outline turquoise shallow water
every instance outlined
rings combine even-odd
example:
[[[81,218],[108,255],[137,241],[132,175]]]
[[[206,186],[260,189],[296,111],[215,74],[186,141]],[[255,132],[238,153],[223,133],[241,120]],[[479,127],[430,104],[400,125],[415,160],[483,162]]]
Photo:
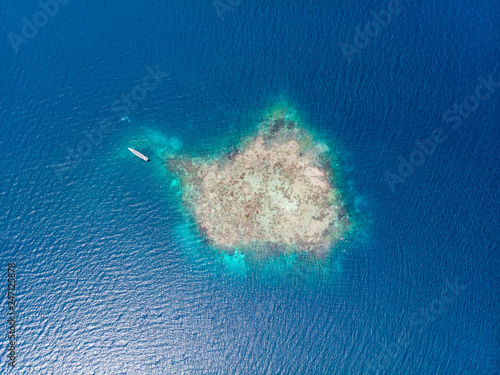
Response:
[[[40,8],[36,2],[0,5],[2,22],[0,108],[0,195],[0,261],[5,272],[9,262],[17,263],[17,368],[11,371],[4,351],[0,360],[2,373],[43,374],[343,374],[372,373],[469,373],[494,374],[499,353],[495,328],[498,324],[498,148],[499,88],[492,86],[488,96],[467,113],[458,129],[442,115],[474,93],[482,78],[500,82],[498,21],[499,5],[492,1],[401,4],[401,11],[347,63],[341,48],[342,43],[355,45],[356,26],[363,28],[388,2],[307,2],[293,5],[268,1],[236,1],[220,19],[213,2],[193,0],[143,4],[126,0],[92,6],[70,1],[15,53],[8,38],[10,32],[22,35],[23,17],[30,19]],[[323,273],[293,264],[268,265],[255,272],[242,266],[241,261],[208,252],[180,205],[179,188],[160,160],[165,148],[192,155],[211,155],[235,144],[261,121],[262,112],[285,97],[328,144],[341,151],[344,187],[364,226]],[[398,173],[399,155],[408,160],[417,142],[429,137],[435,128],[442,128],[447,139],[391,190],[383,173]],[[157,86],[143,92],[139,87],[151,70],[161,72]],[[105,123],[107,133],[85,150],[83,141]],[[153,159],[144,164],[125,148],[135,146]],[[124,95],[135,95],[134,105],[126,114],[119,107]],[[1,348],[7,348],[7,322],[1,323]],[[8,310],[7,298],[1,299],[3,313]]]

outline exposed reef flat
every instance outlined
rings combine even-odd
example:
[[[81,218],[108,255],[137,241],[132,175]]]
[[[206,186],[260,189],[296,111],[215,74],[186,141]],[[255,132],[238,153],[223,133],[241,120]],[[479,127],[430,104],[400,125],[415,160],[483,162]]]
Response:
[[[328,156],[328,148],[325,144],[316,142],[308,131],[281,113],[266,119],[259,127],[257,133],[242,142],[238,148],[216,158],[170,157],[167,163],[168,168],[180,176],[183,192],[183,201],[193,215],[204,238],[213,246],[231,252],[236,248],[242,252],[256,251],[273,253],[300,252],[322,254],[328,251],[336,241],[342,238],[351,225],[348,213],[341,196],[334,183],[335,177]]]

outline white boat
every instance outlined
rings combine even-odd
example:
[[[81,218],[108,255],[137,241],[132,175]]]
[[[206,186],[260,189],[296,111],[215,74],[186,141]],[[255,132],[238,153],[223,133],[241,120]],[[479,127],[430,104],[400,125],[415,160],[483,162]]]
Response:
[[[149,158],[138,151],[129,147],[128,149],[135,155],[140,158],[144,160],[145,161],[149,162],[150,160]]]

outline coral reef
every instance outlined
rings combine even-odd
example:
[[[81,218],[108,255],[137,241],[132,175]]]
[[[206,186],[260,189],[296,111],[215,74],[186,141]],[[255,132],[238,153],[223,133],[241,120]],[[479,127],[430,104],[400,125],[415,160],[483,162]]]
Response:
[[[168,160],[168,167],[180,175],[183,189],[183,200],[195,218],[203,237],[217,248],[230,250],[236,247],[243,251],[299,252],[325,253],[343,235],[350,225],[346,208],[338,191],[334,185],[333,171],[328,160],[328,147],[324,144],[315,142],[311,134],[294,122],[282,117],[273,117],[263,122],[257,133],[241,144],[239,148],[212,160],[199,158],[173,157]]]

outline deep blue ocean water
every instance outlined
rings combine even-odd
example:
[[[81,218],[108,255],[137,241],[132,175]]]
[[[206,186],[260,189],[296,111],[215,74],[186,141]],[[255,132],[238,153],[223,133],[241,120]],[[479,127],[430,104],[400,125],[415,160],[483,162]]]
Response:
[[[494,374],[499,372],[499,212],[500,4],[496,1],[390,2],[377,0],[363,1],[224,1],[199,0],[158,2],[106,1],[91,6],[74,0],[49,9],[53,13],[44,20],[36,1],[1,3],[0,84],[0,208],[1,310],[1,373],[33,374]],[[244,273],[238,263],[209,255],[180,207],[179,188],[162,163],[165,150],[204,156],[230,147],[260,122],[263,112],[282,101],[289,102],[316,132],[341,153],[344,183],[360,225],[322,276],[306,268],[281,270],[274,266]],[[8,329],[7,264],[16,263],[16,368],[7,365]],[[414,168],[398,172],[401,156],[407,162],[419,141],[438,139]],[[128,146],[138,147],[153,159],[147,165],[126,151]],[[130,111],[118,110],[120,96],[136,94]],[[374,25],[374,14],[389,8],[394,12]],[[461,124],[452,112],[454,104],[463,106]],[[148,81],[149,90],[140,90],[145,75],[159,74]],[[40,30],[29,30],[22,19],[34,20]],[[95,134],[104,123],[108,131],[101,138]],[[373,35],[362,39],[356,28]],[[94,134],[94,145],[88,143],[86,133]],[[354,52],[347,61],[343,48]]]

